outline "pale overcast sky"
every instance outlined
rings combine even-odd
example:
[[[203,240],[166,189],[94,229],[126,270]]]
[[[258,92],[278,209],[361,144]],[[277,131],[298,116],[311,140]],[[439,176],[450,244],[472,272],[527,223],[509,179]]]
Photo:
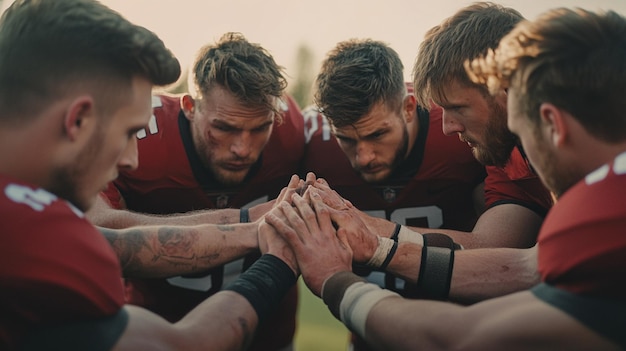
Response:
[[[314,52],[315,72],[326,53],[339,41],[351,38],[370,38],[383,41],[391,45],[400,55],[405,65],[405,73],[408,78],[418,46],[427,30],[455,12],[459,8],[474,2],[466,0],[255,0],[214,1],[210,0],[101,0],[105,4],[118,11],[132,21],[156,32],[179,58],[183,67],[188,68],[196,52],[203,44],[214,41],[227,31],[241,31],[250,41],[260,43],[273,54],[277,62],[286,67],[288,75],[295,75],[296,49],[301,45],[308,45]],[[530,20],[547,9],[561,6],[572,7],[582,7],[589,10],[603,10],[612,9],[626,16],[626,0],[496,0],[495,2],[515,8]],[[4,0],[3,7],[7,7],[11,0]]]

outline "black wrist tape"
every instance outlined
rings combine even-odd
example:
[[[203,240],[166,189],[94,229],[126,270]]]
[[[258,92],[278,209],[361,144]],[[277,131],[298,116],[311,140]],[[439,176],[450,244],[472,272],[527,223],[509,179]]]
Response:
[[[383,262],[378,269],[380,271],[385,271],[387,267],[391,261],[397,250],[398,246],[398,242],[396,241],[395,240],[391,249]]]
[[[454,243],[452,239],[446,235],[438,233],[428,233],[423,235],[424,243],[421,255],[421,261],[417,284],[407,284],[406,295],[413,298],[421,298],[437,300],[447,300],[449,293],[454,261],[454,252],[458,245]]]
[[[240,223],[247,223],[250,221],[249,214],[249,209],[247,208],[241,208],[240,211]]]
[[[398,238],[400,230],[401,230],[401,225],[397,223],[392,234],[390,238],[396,242],[398,242]]]
[[[255,310],[260,322],[266,319],[267,317],[277,306],[291,287],[296,283],[297,279],[290,267],[279,258],[270,254],[266,254],[262,256],[236,280],[223,290],[235,291],[247,299]]]

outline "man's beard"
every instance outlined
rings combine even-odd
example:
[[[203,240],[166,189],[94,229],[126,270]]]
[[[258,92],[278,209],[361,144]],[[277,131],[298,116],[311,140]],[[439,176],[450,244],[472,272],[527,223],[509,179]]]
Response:
[[[84,186],[93,182],[93,179],[85,179],[92,164],[97,160],[104,141],[104,132],[98,130],[95,135],[91,138],[85,148],[77,157],[71,166],[66,167],[53,170],[52,175],[52,182],[50,186],[49,191],[66,200],[83,212],[88,210],[92,203],[93,199],[80,197],[81,191]]]
[[[376,179],[368,179],[364,176],[362,172],[363,168],[359,167],[354,168],[360,175],[362,179],[369,183],[373,183],[383,181],[391,176],[394,172],[400,165],[405,160],[408,148],[408,131],[406,125],[403,125],[403,130],[401,142],[396,151],[394,157],[392,161],[387,168],[389,171],[386,176]]]
[[[546,147],[541,153],[542,157],[538,160],[535,160],[538,164],[533,164],[546,188],[552,192],[556,198],[558,198],[574,185],[586,176],[586,174],[578,169],[566,166],[559,163],[556,155]]]
[[[484,132],[484,145],[478,145],[473,148],[472,151],[476,159],[484,165],[502,167],[506,165],[510,157],[511,152],[518,142],[517,137],[507,128],[507,114],[506,109],[502,107],[494,101],[490,103],[492,112],[489,117],[487,125]]]

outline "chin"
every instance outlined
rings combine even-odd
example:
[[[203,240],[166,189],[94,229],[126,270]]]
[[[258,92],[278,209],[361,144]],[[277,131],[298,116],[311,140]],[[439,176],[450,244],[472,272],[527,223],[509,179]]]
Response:
[[[361,173],[361,176],[364,181],[368,183],[374,183],[378,182],[383,181],[388,178],[389,174],[389,172],[379,172],[377,173]]]
[[[242,184],[248,173],[248,171],[244,171],[246,172],[239,172],[235,173],[229,172],[219,172],[221,173],[215,175],[216,178],[221,184],[230,186],[234,186]]]

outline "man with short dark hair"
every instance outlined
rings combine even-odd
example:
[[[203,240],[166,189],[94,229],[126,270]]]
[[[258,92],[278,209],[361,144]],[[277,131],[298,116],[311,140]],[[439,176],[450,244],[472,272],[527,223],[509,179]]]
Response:
[[[518,137],[538,175],[558,200],[547,216],[538,236],[537,257],[541,283],[529,290],[489,300],[467,307],[441,302],[404,299],[394,293],[365,282],[351,272],[352,254],[345,229],[331,222],[330,210],[323,202],[320,191],[314,188],[304,197],[295,194],[291,197],[297,207],[283,201],[266,218],[289,242],[296,255],[305,282],[313,292],[322,298],[334,315],[375,348],[387,350],[511,349],[516,350],[618,350],[626,348],[623,327],[626,323],[626,287],[621,279],[626,273],[623,257],[626,253],[626,200],[621,191],[626,185],[626,124],[623,94],[626,89],[626,18],[612,11],[601,13],[561,8],[549,11],[533,22],[520,22],[486,58],[477,58],[466,66],[474,82],[488,85],[492,95],[507,89],[508,127]]]
[[[259,238],[264,254],[238,280],[197,307],[175,325],[142,308],[126,305],[120,275],[122,268],[116,255],[102,235],[82,214],[94,203],[98,193],[121,172],[134,170],[138,164],[136,134],[146,126],[152,113],[151,98],[152,86],[174,83],[180,74],[180,64],[159,38],[145,28],[134,25],[115,12],[95,1],[87,0],[16,0],[0,18],[0,210],[0,348],[4,350],[140,350],[145,349],[178,350],[241,349],[249,344],[258,324],[269,317],[271,311],[296,281],[296,264],[280,240],[271,240],[262,225]],[[156,232],[159,228],[143,228],[143,232]]]
[[[298,172],[304,149],[303,119],[298,106],[285,92],[287,83],[281,68],[268,51],[258,44],[250,42],[240,33],[225,33],[217,42],[206,45],[200,49],[192,67],[189,93],[180,96],[160,95],[152,97],[153,114],[146,128],[137,135],[138,151],[141,162],[136,170],[121,172],[104,194],[112,209],[103,201],[87,214],[94,224],[110,228],[125,228],[131,225],[173,223],[189,225],[210,223],[215,224],[198,235],[163,233],[158,240],[138,240],[131,246],[127,234],[107,236],[115,248],[124,247],[124,256],[138,256],[141,251],[151,250],[156,259],[165,252],[177,252],[177,257],[168,256],[172,268],[182,265],[194,265],[193,273],[164,278],[143,275],[131,266],[148,263],[150,258],[133,260],[125,272],[129,302],[146,308],[175,323],[205,299],[220,290],[245,270],[260,255],[257,229],[258,223],[231,225],[240,222],[255,221],[261,217],[293,175]],[[297,306],[297,287],[293,287],[283,303],[256,335],[250,350],[278,350],[292,347]]]

